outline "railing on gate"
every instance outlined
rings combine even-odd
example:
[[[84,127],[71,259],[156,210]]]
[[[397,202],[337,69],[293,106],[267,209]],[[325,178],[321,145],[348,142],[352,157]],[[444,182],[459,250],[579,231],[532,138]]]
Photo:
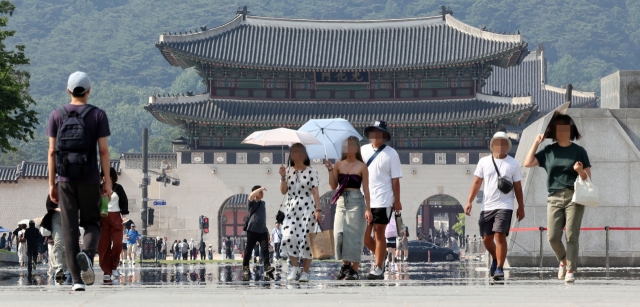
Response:
[[[640,227],[614,227],[606,226],[604,227],[590,227],[580,228],[580,231],[605,231],[605,256],[606,260],[605,261],[606,269],[610,269],[609,260],[609,238],[610,240],[609,231],[640,231]],[[509,232],[521,232],[540,231],[540,242],[543,242],[544,238],[543,233],[548,229],[545,227],[533,227],[529,228],[511,228]],[[543,265],[543,248],[544,244],[540,244],[540,249],[539,253],[540,261],[540,267],[544,266]]]

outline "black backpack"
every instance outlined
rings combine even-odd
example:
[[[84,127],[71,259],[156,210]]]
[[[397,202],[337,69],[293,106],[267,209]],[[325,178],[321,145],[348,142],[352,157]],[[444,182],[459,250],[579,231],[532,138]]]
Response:
[[[89,165],[89,155],[91,148],[94,144],[90,144],[90,139],[84,123],[84,117],[96,107],[90,105],[86,105],[79,114],[73,110],[70,114],[64,107],[60,107],[57,111],[62,118],[62,123],[58,129],[56,143],[56,169],[58,175],[72,179],[80,178],[84,175],[89,173],[91,167],[98,167],[95,165]]]

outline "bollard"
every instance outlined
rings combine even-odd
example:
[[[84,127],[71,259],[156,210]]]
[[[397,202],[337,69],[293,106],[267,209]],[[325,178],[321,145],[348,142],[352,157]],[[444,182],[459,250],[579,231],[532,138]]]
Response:
[[[544,228],[543,227],[539,227],[540,235],[540,249],[539,254],[540,252],[540,268],[544,267],[543,266],[543,232]]]
[[[428,251],[428,262],[432,262],[430,260],[430,251]]]
[[[609,258],[609,226],[605,226],[606,247],[605,249],[606,257],[606,267],[607,271],[608,271],[610,267]]]

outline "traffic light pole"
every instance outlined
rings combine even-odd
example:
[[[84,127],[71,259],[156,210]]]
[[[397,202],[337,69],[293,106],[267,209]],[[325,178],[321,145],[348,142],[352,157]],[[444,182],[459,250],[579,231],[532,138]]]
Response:
[[[142,192],[142,212],[145,218],[146,219],[142,219],[142,236],[146,237],[147,233],[148,205],[148,180],[149,182],[148,173],[148,129],[143,127],[142,150],[142,171],[143,175]]]

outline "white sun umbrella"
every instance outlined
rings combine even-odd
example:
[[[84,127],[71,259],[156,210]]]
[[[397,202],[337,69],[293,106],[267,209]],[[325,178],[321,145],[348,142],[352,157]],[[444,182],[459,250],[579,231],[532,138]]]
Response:
[[[276,129],[257,131],[253,133],[243,140],[241,144],[250,144],[262,146],[282,146],[283,164],[284,162],[284,145],[291,145],[295,143],[301,143],[307,146],[317,144],[321,144],[323,143],[310,133],[284,128],[276,128]]]
[[[340,118],[335,118],[333,119],[313,119],[309,121],[298,130],[310,133],[323,143],[320,145],[316,145],[308,146],[307,149],[310,159],[322,159],[326,157],[328,159],[341,159],[342,153],[342,142],[352,135],[362,141],[362,137],[357,131],[347,120]]]

